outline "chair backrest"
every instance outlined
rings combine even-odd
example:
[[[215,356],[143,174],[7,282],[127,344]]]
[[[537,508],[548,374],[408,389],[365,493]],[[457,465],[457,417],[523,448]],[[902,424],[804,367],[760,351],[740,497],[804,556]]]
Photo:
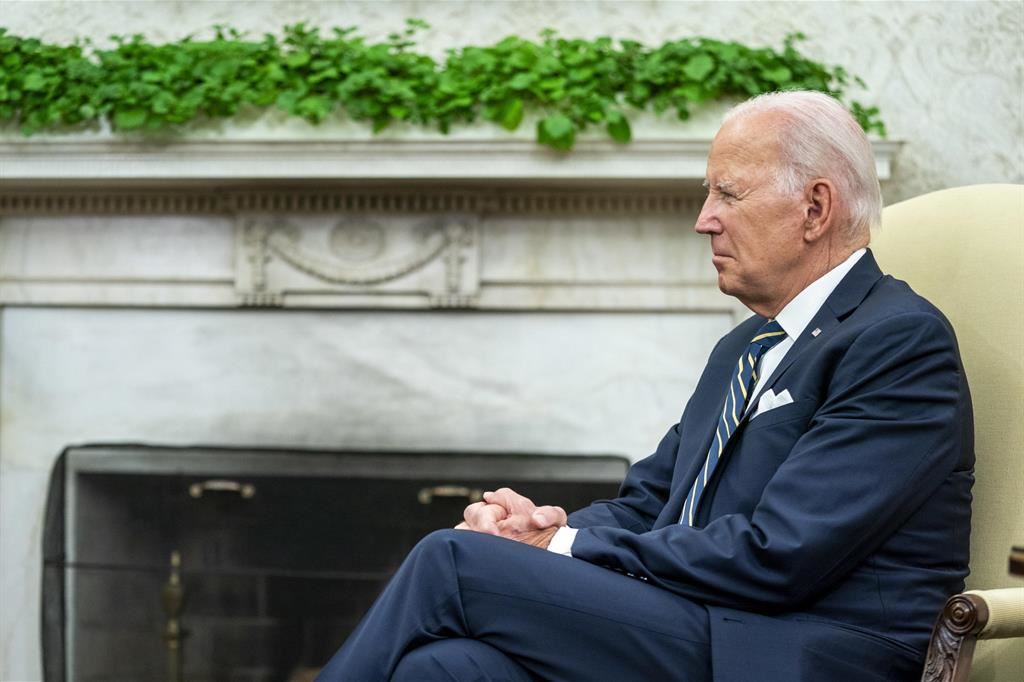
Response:
[[[971,572],[966,584],[972,589],[1022,586],[1022,579],[1009,576],[1007,566],[1010,546],[1024,544],[1024,185],[977,185],[933,192],[885,208],[881,228],[873,234],[871,247],[883,271],[903,280],[945,312],[956,331],[974,405],[977,459],[972,521]],[[1024,640],[980,641],[972,670],[972,680],[1020,680],[1024,665]]]

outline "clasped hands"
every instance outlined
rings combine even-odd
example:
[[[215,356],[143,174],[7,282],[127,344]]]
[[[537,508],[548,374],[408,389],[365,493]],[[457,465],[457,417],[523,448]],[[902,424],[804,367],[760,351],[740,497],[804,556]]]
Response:
[[[483,501],[471,504],[464,509],[464,521],[454,528],[470,530],[496,535],[542,548],[547,547],[558,528],[567,525],[567,515],[563,508],[556,506],[544,506],[538,507],[528,498],[517,493],[509,488],[501,488],[496,491],[483,493]]]

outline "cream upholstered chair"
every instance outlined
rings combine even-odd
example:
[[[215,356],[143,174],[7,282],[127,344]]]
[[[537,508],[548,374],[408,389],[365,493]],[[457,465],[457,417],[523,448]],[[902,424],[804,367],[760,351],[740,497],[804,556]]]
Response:
[[[872,248],[883,271],[905,281],[945,312],[956,332],[974,403],[977,460],[972,522],[971,573],[966,582],[970,592],[950,599],[934,632],[923,681],[972,680],[979,682],[1021,682],[1024,678],[1024,578],[1008,574],[1008,559],[1013,545],[1024,545],[1024,185],[978,185],[934,192],[885,208],[881,228],[872,237]]]

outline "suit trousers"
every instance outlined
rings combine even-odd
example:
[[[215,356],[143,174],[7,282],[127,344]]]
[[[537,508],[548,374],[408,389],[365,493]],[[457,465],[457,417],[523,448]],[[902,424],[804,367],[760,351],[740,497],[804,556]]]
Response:
[[[428,535],[415,547],[353,633],[318,676],[318,682],[385,682],[389,680],[457,680],[463,682],[482,680],[585,682],[646,680],[700,682],[711,681],[708,613],[704,606],[621,573],[509,540],[466,530],[441,530]]]

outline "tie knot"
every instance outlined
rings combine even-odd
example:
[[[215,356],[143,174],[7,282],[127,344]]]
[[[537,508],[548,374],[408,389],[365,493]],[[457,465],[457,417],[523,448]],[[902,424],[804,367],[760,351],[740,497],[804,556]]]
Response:
[[[762,353],[765,352],[780,342],[786,337],[786,333],[776,320],[769,320],[760,328],[751,341],[751,346],[759,346]]]

